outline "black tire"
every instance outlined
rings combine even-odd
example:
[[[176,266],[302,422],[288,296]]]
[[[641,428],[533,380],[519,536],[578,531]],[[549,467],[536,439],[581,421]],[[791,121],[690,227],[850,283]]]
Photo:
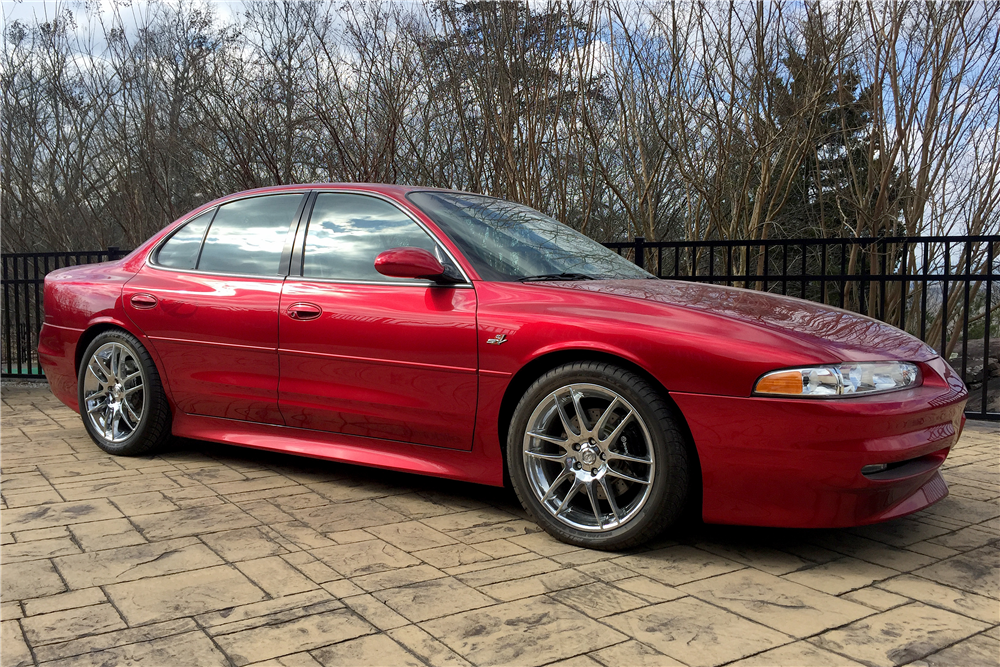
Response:
[[[543,529],[559,540],[579,546],[604,550],[620,550],[635,547],[659,535],[678,520],[686,506],[689,484],[689,448],[671,407],[646,380],[625,369],[603,362],[577,362],[554,368],[537,379],[527,390],[517,406],[509,429],[506,455],[511,482],[523,507]],[[567,446],[527,436],[530,419],[540,420],[531,424],[539,434],[539,423],[553,423],[555,430],[544,431],[558,440],[587,437],[579,425],[579,407],[583,407],[583,417],[594,438]],[[608,432],[609,427],[593,416],[607,412],[629,413],[620,419],[622,435],[633,429],[632,444],[626,445],[626,438]],[[569,430],[577,430],[568,436],[564,421],[555,422],[559,404],[574,409]],[[568,490],[566,511],[551,508],[559,499],[559,490],[549,499],[547,494],[556,488]],[[572,520],[571,514],[584,518],[586,506],[593,508],[594,527]],[[619,501],[627,501],[631,493],[633,508],[630,515],[609,501],[609,494]],[[649,484],[626,482],[617,474],[623,471]],[[635,463],[612,460],[622,455],[634,456]],[[601,407],[601,388],[608,393],[608,406]],[[571,402],[562,403],[559,395],[566,390]],[[623,486],[628,490],[617,496],[616,488]],[[586,503],[575,496],[587,492]],[[557,484],[554,479],[566,475],[565,481]],[[598,495],[591,496],[586,480]],[[628,404],[615,403],[612,394]],[[525,446],[531,447],[533,452],[525,456]],[[550,447],[547,454],[537,447]],[[550,491],[541,493],[546,482]],[[638,461],[649,457],[650,464]]]
[[[97,335],[83,353],[78,376],[78,401],[81,417],[88,434],[100,448],[111,454],[126,456],[150,455],[170,437],[171,413],[157,369],[148,352],[135,336],[123,330],[108,330]],[[116,369],[114,358],[116,352],[118,359]],[[100,353],[101,360],[94,359]]]

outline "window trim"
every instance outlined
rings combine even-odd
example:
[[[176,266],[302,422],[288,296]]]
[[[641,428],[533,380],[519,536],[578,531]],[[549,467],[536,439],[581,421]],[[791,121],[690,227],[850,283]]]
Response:
[[[312,191],[307,208],[309,213],[303,212],[303,218],[296,232],[295,244],[292,254],[287,279],[305,282],[318,282],[336,284],[379,285],[399,285],[421,287],[444,287],[466,289],[474,287],[472,281],[456,258],[434,233],[408,209],[395,200],[379,193],[352,188],[318,188]],[[464,282],[458,283],[439,283],[431,280],[413,279],[377,281],[373,280],[308,277],[302,275],[304,268],[304,247],[316,200],[320,194],[352,194],[370,197],[381,200],[395,207],[425,232],[435,245],[440,248],[462,275]]]
[[[153,258],[158,256],[160,249],[177,233],[201,214],[192,216],[168,235],[159,241],[146,256],[145,261],[146,265],[158,270],[209,276],[247,278],[277,280],[283,280],[289,276],[289,245],[301,221],[306,202],[310,199],[310,190],[290,190],[265,193],[257,193],[242,197],[235,197],[222,202],[215,206],[212,217],[203,236],[196,261],[196,268],[199,264],[205,241],[218,211],[222,206],[236,202],[255,198],[278,195],[298,194],[301,198],[289,224],[279,266],[279,272],[271,275],[255,274],[226,273],[202,270],[197,268],[189,269],[182,269],[160,265]]]

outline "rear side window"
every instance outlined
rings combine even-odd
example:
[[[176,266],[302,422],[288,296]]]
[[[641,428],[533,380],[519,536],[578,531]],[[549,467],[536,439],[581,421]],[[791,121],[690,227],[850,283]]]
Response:
[[[321,193],[317,197],[310,220],[305,241],[303,272],[304,277],[349,280],[384,281],[393,280],[378,273],[374,267],[375,258],[383,251],[399,247],[419,247],[435,253],[436,244],[425,231],[397,207],[378,198],[355,194],[337,193]]]
[[[229,203],[220,207],[210,227],[196,269],[209,272],[254,275],[276,275],[280,273],[281,256],[289,229],[303,196],[299,194],[281,194],[249,198]]]
[[[216,209],[211,209],[189,221],[171,236],[166,243],[161,246],[155,260],[157,264],[166,267],[181,269],[194,269],[196,265],[203,238],[207,228]]]

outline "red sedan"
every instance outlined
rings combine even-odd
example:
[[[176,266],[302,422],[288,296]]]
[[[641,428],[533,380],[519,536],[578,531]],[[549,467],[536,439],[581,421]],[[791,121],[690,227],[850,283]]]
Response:
[[[938,469],[961,433],[967,389],[931,347],[886,324],[825,305],[741,289],[658,280],[599,244],[530,208],[490,197],[452,191],[377,185],[307,185],[263,189],[227,196],[184,216],[120,261],[60,270],[47,275],[39,355],[55,396],[81,413],[87,432],[103,450],[120,455],[150,454],[170,434],[493,485],[509,479],[527,511],[551,534],[573,544],[606,549],[629,548],[665,530],[692,503],[707,522],[790,527],[852,526],[894,518],[926,507],[948,494]]]

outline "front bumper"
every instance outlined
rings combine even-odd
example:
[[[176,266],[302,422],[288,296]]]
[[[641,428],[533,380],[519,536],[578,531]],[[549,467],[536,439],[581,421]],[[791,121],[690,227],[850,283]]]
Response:
[[[764,526],[812,528],[853,526],[883,521],[922,509],[948,495],[947,487],[938,470],[962,431],[967,390],[949,365],[939,358],[921,364],[924,381],[918,388],[874,396],[833,400],[730,397],[675,393],[671,394],[687,421],[698,451],[703,483],[703,517],[706,522]],[[862,475],[862,466],[884,463],[898,464],[885,473]]]

